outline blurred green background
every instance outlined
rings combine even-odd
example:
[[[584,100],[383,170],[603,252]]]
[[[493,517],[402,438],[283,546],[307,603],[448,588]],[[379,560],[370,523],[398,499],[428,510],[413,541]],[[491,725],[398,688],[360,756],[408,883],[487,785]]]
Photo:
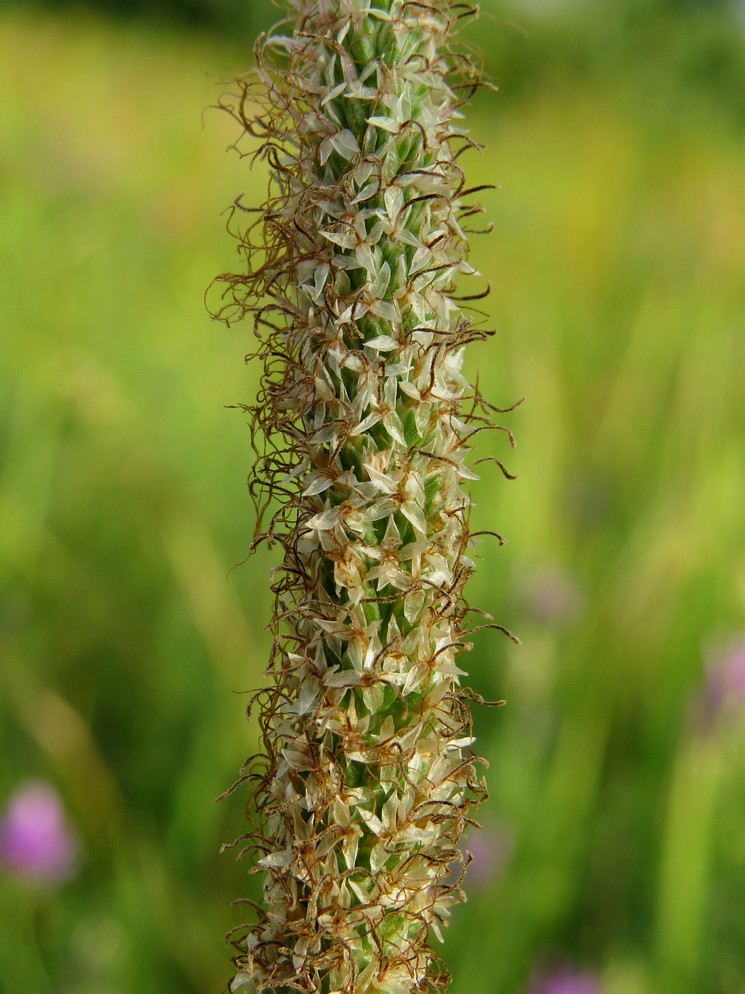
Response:
[[[510,706],[475,714],[480,749],[492,763],[466,905],[455,912],[444,947],[456,994],[522,994],[537,971],[562,962],[592,975],[602,994],[743,994],[745,990],[745,681],[735,679],[745,624],[745,36],[741,6],[668,0],[530,3],[486,0],[475,38],[500,89],[475,101],[468,125],[489,151],[471,160],[469,179],[501,185],[485,204],[495,232],[473,243],[475,263],[494,286],[487,310],[501,332],[469,357],[486,395],[505,407],[524,394],[527,403],[506,418],[520,440],[516,452],[497,451],[520,480],[510,484],[488,469],[475,489],[474,525],[508,535],[507,547],[486,546],[471,599],[520,634],[523,646],[480,635],[467,664],[477,690]],[[29,778],[55,785],[81,849],[76,871],[66,883],[44,885],[0,866],[0,990],[5,994],[218,994],[230,974],[223,933],[241,917],[230,901],[257,893],[258,879],[218,847],[243,831],[243,796],[213,804],[257,742],[241,693],[260,684],[268,652],[268,553],[242,566],[254,520],[244,484],[251,458],[244,416],[225,407],[253,399],[258,370],[244,364],[250,332],[211,323],[202,304],[206,285],[237,258],[220,214],[239,192],[258,203],[265,180],[225,149],[237,135],[226,115],[210,111],[224,79],[250,64],[253,35],[277,16],[263,0],[0,6],[0,812]]]

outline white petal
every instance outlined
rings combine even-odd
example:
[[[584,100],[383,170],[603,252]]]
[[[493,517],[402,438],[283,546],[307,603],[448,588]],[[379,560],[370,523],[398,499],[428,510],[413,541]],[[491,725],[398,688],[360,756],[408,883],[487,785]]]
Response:
[[[351,436],[355,436],[364,433],[371,427],[380,421],[380,415],[376,412],[370,412],[350,433]]]
[[[302,496],[312,496],[317,495],[327,490],[333,485],[333,481],[327,476],[323,476],[319,474],[310,473],[310,482],[303,492]]]
[[[259,866],[270,868],[283,868],[289,866],[293,860],[293,854],[292,850],[283,850],[269,854],[257,862]]]
[[[388,335],[383,335],[367,340],[364,344],[366,348],[371,348],[380,352],[387,352],[392,351],[399,347],[398,340]]]
[[[403,192],[400,187],[396,185],[392,185],[385,190],[384,199],[386,210],[391,221],[395,220],[403,205]]]
[[[391,272],[389,264],[384,262],[372,283],[369,289],[372,296],[376,298],[384,298],[390,282]]]
[[[379,116],[372,116],[366,119],[366,123],[391,133],[396,134],[399,132],[400,126],[395,120],[389,117]]]

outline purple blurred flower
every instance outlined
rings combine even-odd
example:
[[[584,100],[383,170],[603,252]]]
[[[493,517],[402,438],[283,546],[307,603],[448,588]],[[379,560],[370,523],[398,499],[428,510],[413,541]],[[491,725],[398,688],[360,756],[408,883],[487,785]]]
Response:
[[[710,729],[716,726],[723,718],[739,713],[745,714],[745,633],[741,633],[727,644],[712,647],[706,654],[706,675],[704,687],[696,702],[696,712],[702,725]]]
[[[530,994],[602,994],[602,989],[598,977],[586,971],[578,971],[568,966],[564,966],[536,976],[533,980],[530,987]]]
[[[495,882],[510,857],[513,846],[511,833],[504,826],[486,823],[482,829],[477,829],[469,833],[463,849],[470,852],[472,859],[468,869],[466,884],[469,889],[484,888]]]
[[[59,795],[52,787],[42,782],[28,782],[17,789],[11,798],[0,822],[0,860],[14,875],[48,882],[59,883],[70,877],[74,871],[78,848],[77,843],[69,827]]]
[[[542,625],[569,625],[577,619],[582,607],[582,598],[575,582],[569,573],[556,565],[545,564],[530,571],[523,580],[522,593],[524,602],[536,622]]]

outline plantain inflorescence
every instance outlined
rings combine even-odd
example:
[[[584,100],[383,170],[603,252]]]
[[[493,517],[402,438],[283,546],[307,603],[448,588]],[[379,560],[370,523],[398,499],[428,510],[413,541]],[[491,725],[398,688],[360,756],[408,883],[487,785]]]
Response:
[[[272,577],[275,605],[269,686],[256,694],[264,752],[246,762],[239,784],[249,784],[254,824],[242,841],[265,876],[263,904],[255,906],[257,920],[231,935],[236,951],[232,991],[319,994],[407,994],[447,990],[448,973],[430,946],[462,893],[462,836],[486,790],[472,750],[470,702],[476,695],[460,685],[459,654],[469,648],[463,587],[472,572],[470,520],[470,436],[492,425],[492,408],[461,374],[464,345],[491,333],[472,325],[456,295],[456,279],[475,274],[468,260],[466,220],[477,214],[459,159],[474,143],[458,125],[459,110],[480,83],[478,68],[453,42],[459,21],[475,11],[450,0],[286,0],[287,20],[256,44],[257,69],[224,102],[270,170],[269,201],[256,212],[237,201],[233,210],[245,271],[221,276],[224,321],[251,315],[263,371],[257,403],[247,408],[257,457],[250,481],[259,516],[255,542],[280,543],[285,555]]]

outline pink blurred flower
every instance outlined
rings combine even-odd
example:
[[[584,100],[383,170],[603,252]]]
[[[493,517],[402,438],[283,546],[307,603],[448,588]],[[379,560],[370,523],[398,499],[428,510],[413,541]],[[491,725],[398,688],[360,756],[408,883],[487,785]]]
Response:
[[[745,714],[745,631],[725,644],[713,647],[706,653],[706,674],[704,687],[696,702],[696,711],[701,722],[707,729],[716,726],[723,718],[739,713]]]
[[[568,966],[564,966],[536,976],[530,986],[530,994],[602,994],[602,990],[599,980],[594,974],[584,971],[578,971]]]
[[[0,860],[11,873],[21,877],[56,883],[66,880],[73,874],[78,850],[77,842],[68,825],[60,797],[52,787],[42,782],[34,781],[22,785],[12,796],[0,821]]]

